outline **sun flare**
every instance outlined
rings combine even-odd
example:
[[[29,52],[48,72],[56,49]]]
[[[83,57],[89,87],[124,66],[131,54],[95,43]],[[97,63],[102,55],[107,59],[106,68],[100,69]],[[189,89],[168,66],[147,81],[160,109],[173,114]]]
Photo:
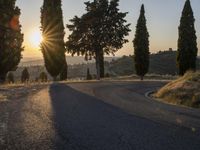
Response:
[[[43,38],[41,32],[39,30],[35,30],[31,32],[30,35],[30,43],[32,47],[37,48],[38,48],[43,40]]]

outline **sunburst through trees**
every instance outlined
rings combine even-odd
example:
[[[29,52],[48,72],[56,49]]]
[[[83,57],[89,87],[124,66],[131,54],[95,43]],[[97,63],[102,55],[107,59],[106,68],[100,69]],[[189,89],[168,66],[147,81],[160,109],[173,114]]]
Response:
[[[64,41],[64,29],[62,11],[61,4],[61,0],[44,0],[43,7],[42,5],[41,12],[41,26],[42,34],[44,39],[41,45],[41,48],[43,55],[46,69],[54,79],[55,81],[57,77],[60,73],[61,73],[66,64],[65,52]]]

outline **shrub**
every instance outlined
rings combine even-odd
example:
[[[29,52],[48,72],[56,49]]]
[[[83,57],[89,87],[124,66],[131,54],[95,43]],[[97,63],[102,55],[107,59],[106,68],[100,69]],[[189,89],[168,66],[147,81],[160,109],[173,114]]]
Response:
[[[47,82],[48,78],[46,73],[45,72],[41,72],[39,78],[40,81],[43,82]]]
[[[88,80],[92,80],[92,74],[91,76],[90,71],[88,67],[87,70],[87,75],[86,79]]]
[[[107,72],[105,75],[106,78],[109,78],[110,76],[109,72],[108,74]]]
[[[11,72],[10,71],[7,75],[7,82],[10,84],[15,82],[14,79],[14,74]]]
[[[21,81],[23,83],[28,82],[30,77],[29,73],[27,68],[24,68],[23,72],[22,70]]]

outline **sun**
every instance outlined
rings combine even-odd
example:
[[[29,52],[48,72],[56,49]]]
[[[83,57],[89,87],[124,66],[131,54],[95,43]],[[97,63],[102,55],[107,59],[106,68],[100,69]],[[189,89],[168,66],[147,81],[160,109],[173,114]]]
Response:
[[[43,37],[42,36],[41,31],[37,30],[33,30],[30,34],[30,38],[29,38],[31,46],[31,47],[35,48],[39,48],[42,41],[43,41]]]

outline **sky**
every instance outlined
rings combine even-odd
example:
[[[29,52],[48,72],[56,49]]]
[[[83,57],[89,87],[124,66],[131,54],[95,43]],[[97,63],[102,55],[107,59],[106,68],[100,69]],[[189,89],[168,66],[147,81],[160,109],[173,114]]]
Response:
[[[125,12],[129,12],[126,18],[129,24],[131,23],[130,29],[132,30],[127,38],[130,42],[126,44],[116,54],[116,56],[128,55],[132,55],[134,51],[132,41],[134,39],[135,29],[140,10],[141,4],[145,5],[147,23],[147,27],[149,31],[150,37],[150,48],[151,54],[161,50],[167,50],[170,48],[177,49],[178,29],[179,24],[181,15],[185,0],[120,0],[120,11]],[[23,53],[23,57],[43,57],[39,49],[37,41],[33,39],[38,37],[40,25],[40,9],[43,3],[43,0],[17,0],[16,5],[20,7],[22,13],[20,18],[20,22],[22,26],[22,31],[24,34],[24,42],[25,50]],[[84,2],[89,0],[62,0],[63,17],[65,26],[69,23],[69,20],[73,18],[75,15],[80,16],[85,12],[85,7]],[[200,5],[200,0],[191,0],[191,3],[196,21],[195,24],[197,35],[198,48],[200,49]],[[70,33],[66,28],[65,30],[66,34],[64,39],[67,40],[67,38]],[[199,51],[200,56],[200,50]]]

